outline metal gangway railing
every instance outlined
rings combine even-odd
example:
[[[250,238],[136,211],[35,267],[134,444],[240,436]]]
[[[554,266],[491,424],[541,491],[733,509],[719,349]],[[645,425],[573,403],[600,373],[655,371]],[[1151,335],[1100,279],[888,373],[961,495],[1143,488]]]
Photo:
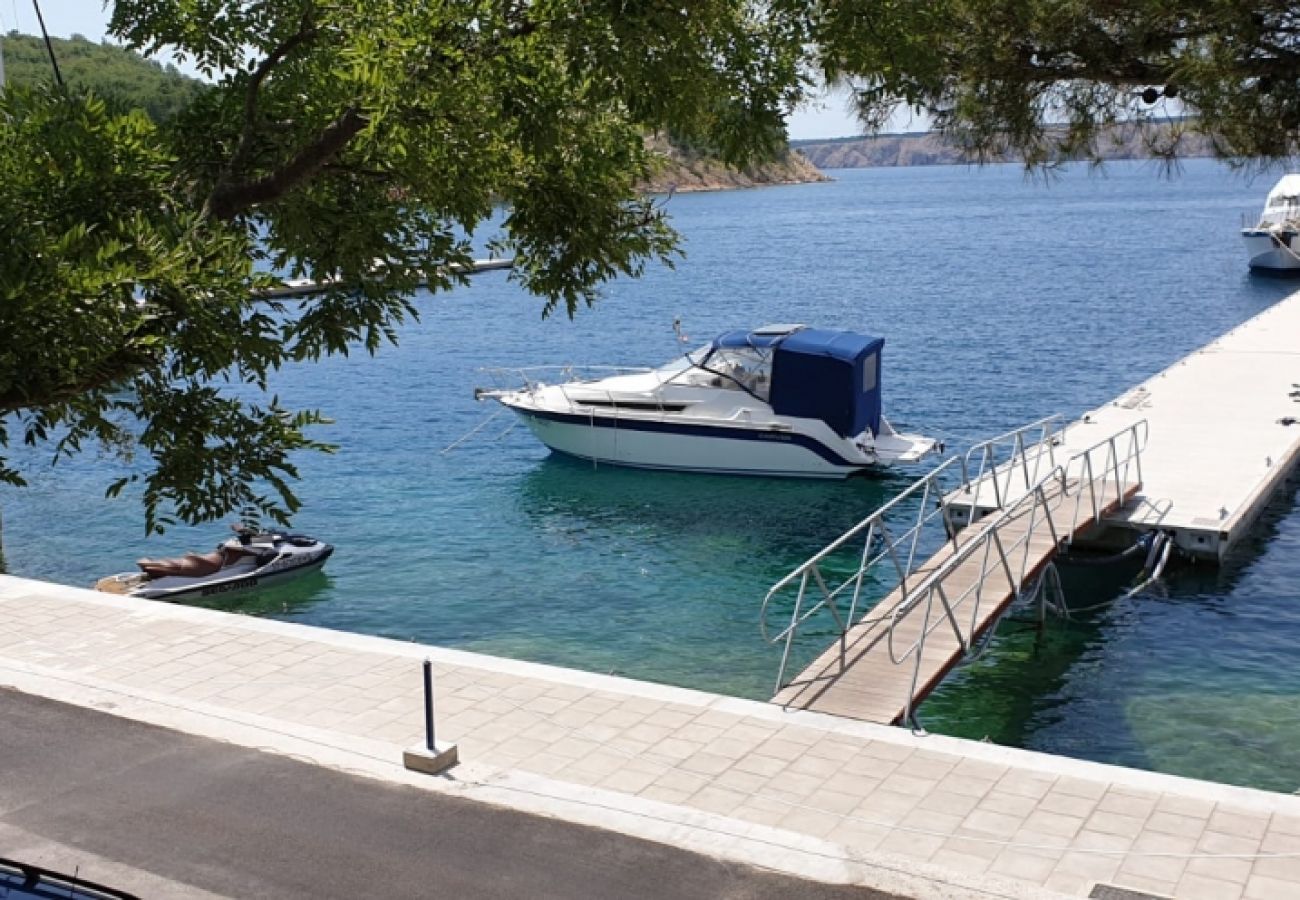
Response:
[[[971,652],[990,573],[1001,571],[1014,598],[1019,596],[1036,560],[1029,547],[1045,525],[1053,548],[1070,541],[1085,521],[1099,522],[1107,509],[1122,502],[1141,480],[1140,453],[1146,442],[1146,421],[1139,422],[1058,463],[1056,455],[1063,430],[1056,415],[976,445],[963,457],[948,460],[773,585],[763,601],[760,624],[767,641],[784,645],[775,691],[784,688],[792,649],[801,626],[825,610],[834,621],[841,656],[851,628],[886,629],[890,660],[895,665],[917,659],[905,713],[910,715],[926,638],[943,620],[953,625],[962,653]],[[948,575],[977,557],[981,560],[977,578],[956,597],[948,597],[944,588]],[[920,636],[910,644],[895,646],[895,633],[909,614],[925,605]],[[958,527],[978,515],[983,481],[1002,503],[1001,511],[962,531]],[[892,593],[898,597],[881,615],[873,615],[875,604]],[[1009,522],[1025,521],[1025,533],[1003,538]],[[970,601],[970,621],[964,629],[956,612]],[[779,608],[793,591],[788,616]],[[936,599],[944,614],[933,619]],[[779,630],[768,624],[779,615]]]

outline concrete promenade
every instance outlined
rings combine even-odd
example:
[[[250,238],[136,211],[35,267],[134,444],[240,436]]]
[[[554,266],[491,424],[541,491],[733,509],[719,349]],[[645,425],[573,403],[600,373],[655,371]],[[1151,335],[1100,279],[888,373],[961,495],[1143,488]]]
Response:
[[[1170,897],[1261,900],[1300,896],[1300,797],[1218,785],[907,731],[682,689],[290,624],[125,598],[0,576],[0,686],[383,780],[607,829],[792,875],[922,897],[1087,896],[1097,882]],[[436,778],[403,770],[401,751],[421,738],[420,660],[435,662],[439,739],[458,742],[462,764]],[[79,874],[94,880],[93,863]]]

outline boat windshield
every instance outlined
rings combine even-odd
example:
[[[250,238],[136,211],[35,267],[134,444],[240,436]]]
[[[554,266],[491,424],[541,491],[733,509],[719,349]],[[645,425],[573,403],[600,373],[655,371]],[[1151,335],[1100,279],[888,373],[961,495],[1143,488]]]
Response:
[[[772,358],[771,351],[748,347],[715,348],[706,345],[657,369],[667,380],[680,385],[720,388],[747,392],[765,402],[769,401]]]
[[[673,377],[697,366],[709,353],[711,346],[706,345],[681,356],[675,358],[653,370],[663,376],[665,380],[672,380]]]

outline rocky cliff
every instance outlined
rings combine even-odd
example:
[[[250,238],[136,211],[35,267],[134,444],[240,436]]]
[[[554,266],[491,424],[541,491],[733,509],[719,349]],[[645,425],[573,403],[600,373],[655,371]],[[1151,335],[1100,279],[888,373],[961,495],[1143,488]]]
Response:
[[[664,193],[670,191],[700,191],[733,189],[769,185],[830,181],[802,153],[788,150],[783,157],[772,162],[739,169],[726,166],[715,158],[674,145],[661,137],[648,140],[651,149],[663,159],[661,169],[642,187],[649,193]]]
[[[830,140],[792,141],[792,147],[820,169],[959,164],[973,162],[958,149],[949,144],[937,133],[927,132],[839,138]],[[1136,135],[1118,133],[1103,139],[1103,158],[1108,159],[1145,159],[1151,156]],[[1199,157],[1212,155],[1209,140],[1200,135],[1187,134],[1183,138],[1179,153],[1180,157]],[[1017,157],[1006,157],[1005,162],[1017,161]]]

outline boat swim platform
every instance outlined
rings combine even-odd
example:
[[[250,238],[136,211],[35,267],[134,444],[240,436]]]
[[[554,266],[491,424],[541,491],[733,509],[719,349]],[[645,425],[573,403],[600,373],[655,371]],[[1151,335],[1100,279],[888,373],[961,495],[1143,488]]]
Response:
[[[1066,427],[1056,439],[1056,457],[1064,457],[1106,435],[1145,419],[1149,433],[1141,457],[1143,490],[1135,502],[1106,516],[1105,528],[1081,539],[1080,545],[1111,549],[1132,544],[1131,531],[1159,530],[1171,534],[1177,547],[1190,557],[1218,563],[1247,534],[1270,499],[1283,487],[1300,460],[1300,292],[1296,292]],[[987,501],[976,514],[995,507]],[[992,491],[982,492],[989,502]]]
[[[1041,592],[1040,578],[1061,548],[1096,526],[1096,517],[1116,514],[1138,494],[1141,484],[1128,478],[1117,484],[1114,473],[1099,472],[1090,484],[1075,477],[1059,480],[1049,477],[1042,484],[1039,502],[1016,502],[1000,517],[985,519],[961,531],[932,556],[908,572],[901,583],[773,697],[772,702],[787,709],[806,710],[887,725],[914,722],[914,710],[973,649],[1032,583]],[[1099,497],[1097,504],[1080,505],[1080,499],[1092,495]]]

